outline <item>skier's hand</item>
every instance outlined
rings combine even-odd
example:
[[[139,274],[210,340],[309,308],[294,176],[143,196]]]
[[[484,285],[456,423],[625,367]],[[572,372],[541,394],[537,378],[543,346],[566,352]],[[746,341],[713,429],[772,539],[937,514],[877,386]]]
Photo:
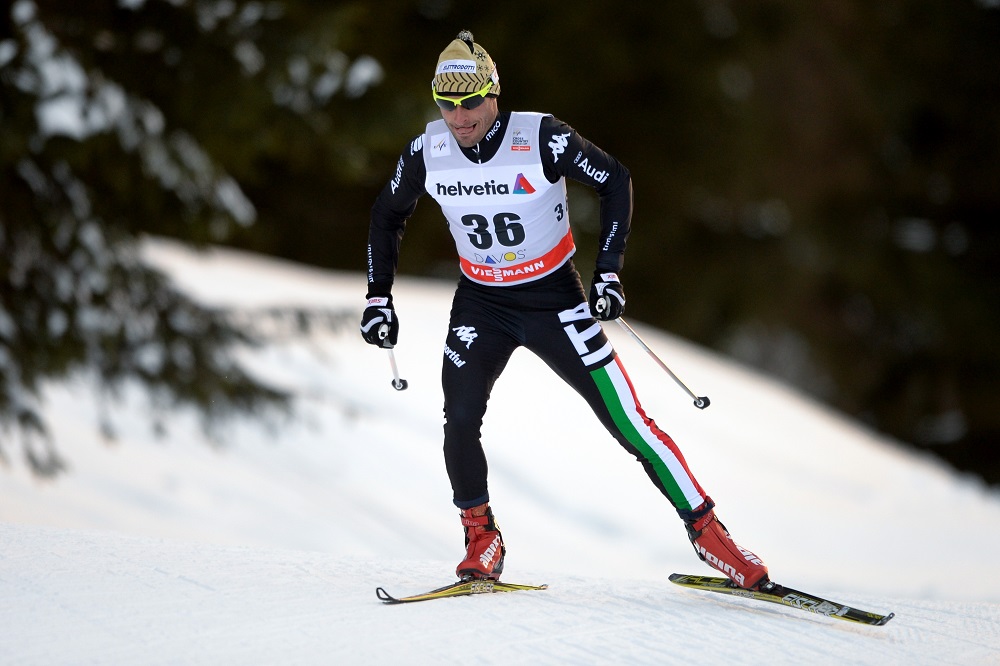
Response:
[[[392,302],[391,296],[386,297],[373,297],[368,299],[367,306],[364,310],[360,326],[361,335],[367,343],[387,349],[394,348],[398,338],[399,324]]]
[[[608,321],[616,319],[622,316],[625,304],[625,297],[623,288],[616,273],[607,272],[603,273],[595,272],[590,289],[589,304],[592,315],[597,319],[603,321]]]

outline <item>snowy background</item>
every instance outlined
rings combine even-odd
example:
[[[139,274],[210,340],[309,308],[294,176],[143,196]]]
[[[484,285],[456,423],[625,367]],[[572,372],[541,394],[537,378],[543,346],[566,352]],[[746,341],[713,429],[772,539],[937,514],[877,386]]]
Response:
[[[786,609],[684,590],[665,581],[670,572],[712,573],[695,555],[675,514],[637,465],[600,427],[583,402],[526,351],[517,352],[495,390],[483,435],[490,456],[492,504],[508,545],[504,580],[550,584],[550,590],[385,607],[374,596],[376,585],[400,596],[449,583],[464,547],[441,456],[440,362],[452,284],[401,278],[394,292],[402,329],[395,357],[410,389],[393,391],[387,352],[364,345],[354,326],[245,354],[252,368],[296,391],[301,419],[272,431],[250,424],[232,424],[221,444],[208,443],[192,415],[177,415],[165,440],[154,437],[142,397],[130,394],[110,415],[120,437],[112,444],[99,437],[99,406],[86,382],[49,389],[45,408],[70,470],[56,481],[39,481],[15,458],[0,473],[0,662],[6,664],[121,663],[344,664],[391,663],[723,663],[1000,664],[1000,494],[906,449],[727,359],[634,321],[632,325],[684,381],[713,404],[703,412],[614,324],[606,325],[645,408],[678,443],[736,539],[762,556],[778,582],[877,612],[897,612],[886,627],[860,627]],[[196,254],[168,242],[152,241],[146,255],[204,302],[232,306],[298,305],[361,311],[364,275],[322,271],[226,250]]]

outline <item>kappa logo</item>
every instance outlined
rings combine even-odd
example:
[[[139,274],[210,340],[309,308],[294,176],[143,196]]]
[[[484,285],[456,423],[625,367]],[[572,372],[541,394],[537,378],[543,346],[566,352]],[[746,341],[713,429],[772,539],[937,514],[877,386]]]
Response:
[[[554,162],[558,162],[559,156],[564,153],[568,145],[568,137],[571,135],[568,132],[560,135],[554,135],[552,141],[549,142],[548,145],[552,151]]]
[[[459,326],[452,329],[456,334],[461,342],[464,342],[467,349],[470,349],[473,342],[478,335],[475,331],[475,327]]]

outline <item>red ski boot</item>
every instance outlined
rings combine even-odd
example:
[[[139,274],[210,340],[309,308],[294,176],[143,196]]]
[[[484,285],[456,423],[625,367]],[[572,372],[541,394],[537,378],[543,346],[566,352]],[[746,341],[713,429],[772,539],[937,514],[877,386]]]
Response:
[[[456,572],[459,578],[491,579],[495,580],[499,578],[503,568],[505,552],[502,536],[496,524],[491,510],[486,503],[461,512],[462,523],[465,528],[465,539],[467,550],[465,558],[457,567]]]
[[[768,569],[758,556],[737,544],[723,525],[716,517],[714,511],[714,502],[706,496],[706,501],[699,507],[689,512],[684,512],[683,517],[687,526],[688,535],[699,557],[734,581],[739,586],[748,589],[765,588],[768,582]]]

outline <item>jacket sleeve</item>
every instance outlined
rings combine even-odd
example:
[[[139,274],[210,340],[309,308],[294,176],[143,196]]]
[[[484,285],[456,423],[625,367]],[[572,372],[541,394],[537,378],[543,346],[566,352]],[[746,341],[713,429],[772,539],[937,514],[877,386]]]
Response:
[[[540,144],[542,148],[542,160],[546,175],[552,183],[560,177],[566,177],[594,188],[599,198],[601,230],[595,272],[620,272],[623,266],[626,243],[630,230],[633,205],[632,183],[629,170],[616,159],[590,142],[565,123],[547,115],[542,121],[540,129]]]
[[[405,231],[406,223],[415,210],[418,199],[426,192],[424,183],[426,174],[422,150],[422,136],[417,136],[402,153],[397,163],[395,173],[377,197],[371,211],[368,244],[368,298],[375,296],[390,296],[398,264],[400,244]]]

